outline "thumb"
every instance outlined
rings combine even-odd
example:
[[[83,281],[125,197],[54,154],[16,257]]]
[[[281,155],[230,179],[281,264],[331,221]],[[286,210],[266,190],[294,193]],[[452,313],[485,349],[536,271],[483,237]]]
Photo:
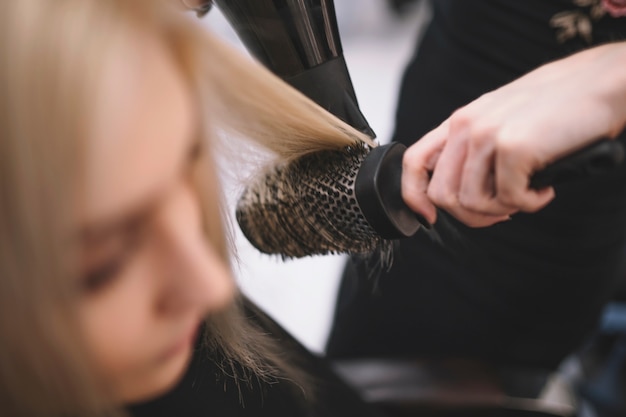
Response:
[[[448,131],[448,122],[444,123],[427,134],[421,139],[407,149],[403,157],[403,167],[401,181],[402,198],[409,208],[421,215],[432,224],[436,222],[437,212],[436,207],[427,196],[427,192],[430,181],[431,172],[433,171],[446,142]]]

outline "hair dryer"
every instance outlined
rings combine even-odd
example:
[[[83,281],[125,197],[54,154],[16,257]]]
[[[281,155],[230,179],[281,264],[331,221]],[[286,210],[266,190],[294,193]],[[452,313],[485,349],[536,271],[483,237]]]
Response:
[[[215,5],[220,9],[250,53],[273,72],[327,110],[357,129],[375,138],[375,134],[360,111],[346,64],[343,56],[333,0],[214,0]]]

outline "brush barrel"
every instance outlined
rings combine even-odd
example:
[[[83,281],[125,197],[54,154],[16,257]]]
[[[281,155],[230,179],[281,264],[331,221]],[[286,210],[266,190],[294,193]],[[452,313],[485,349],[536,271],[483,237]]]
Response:
[[[248,186],[238,201],[236,215],[240,228],[248,240],[262,253],[277,254],[287,258],[333,253],[371,254],[378,250],[384,255],[390,253],[392,240],[414,235],[422,224],[422,220],[404,204],[401,195],[402,158],[405,148],[402,144],[394,143],[372,149],[361,144],[339,150],[322,151],[307,155],[288,164],[276,167]]]
[[[311,255],[336,253],[371,254],[379,248],[388,253],[389,245],[371,226],[363,214],[355,195],[355,179],[370,149],[360,144],[340,150],[319,151],[300,158],[285,165],[278,166],[258,178],[245,189],[237,204],[236,217],[242,231],[251,244],[263,253],[280,255],[287,258],[298,258]]]

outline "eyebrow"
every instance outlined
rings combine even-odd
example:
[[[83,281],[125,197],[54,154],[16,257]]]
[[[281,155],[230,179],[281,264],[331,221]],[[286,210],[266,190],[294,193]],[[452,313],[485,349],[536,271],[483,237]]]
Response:
[[[151,196],[147,199],[141,202],[141,204],[123,213],[124,214],[114,218],[83,227],[79,232],[78,237],[80,241],[85,244],[98,244],[120,234],[125,234],[133,230],[137,230],[137,228],[142,222],[151,212],[161,197],[161,193],[157,193],[157,195]]]
[[[139,203],[128,209],[124,209],[120,214],[107,219],[84,226],[79,230],[78,237],[79,241],[89,244],[95,244],[106,240],[121,233],[127,233],[137,229],[141,224],[150,214],[158,203],[164,196],[165,190],[161,189],[145,198]],[[201,150],[202,144],[200,140],[194,140],[190,145],[187,151],[181,168],[185,169],[190,161],[195,160]],[[180,169],[176,172],[180,173]]]

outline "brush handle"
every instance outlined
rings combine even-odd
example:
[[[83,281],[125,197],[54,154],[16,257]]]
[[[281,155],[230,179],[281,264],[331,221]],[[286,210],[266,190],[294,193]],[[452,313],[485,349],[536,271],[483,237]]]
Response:
[[[593,143],[590,145],[560,159],[534,174],[531,178],[529,186],[534,189],[538,189],[550,186],[557,185],[603,174],[610,172],[623,162],[625,155],[624,148],[621,142],[615,140],[603,139]]]
[[[401,196],[402,158],[406,147],[400,143],[394,142],[372,149],[361,165],[357,176],[355,189],[357,200],[366,219],[381,237],[388,239],[395,239],[412,236],[421,227],[430,228],[430,223],[407,207]],[[549,165],[531,177],[530,187],[536,189],[574,181],[611,172],[624,161],[625,153],[622,143],[615,140],[602,139]]]

